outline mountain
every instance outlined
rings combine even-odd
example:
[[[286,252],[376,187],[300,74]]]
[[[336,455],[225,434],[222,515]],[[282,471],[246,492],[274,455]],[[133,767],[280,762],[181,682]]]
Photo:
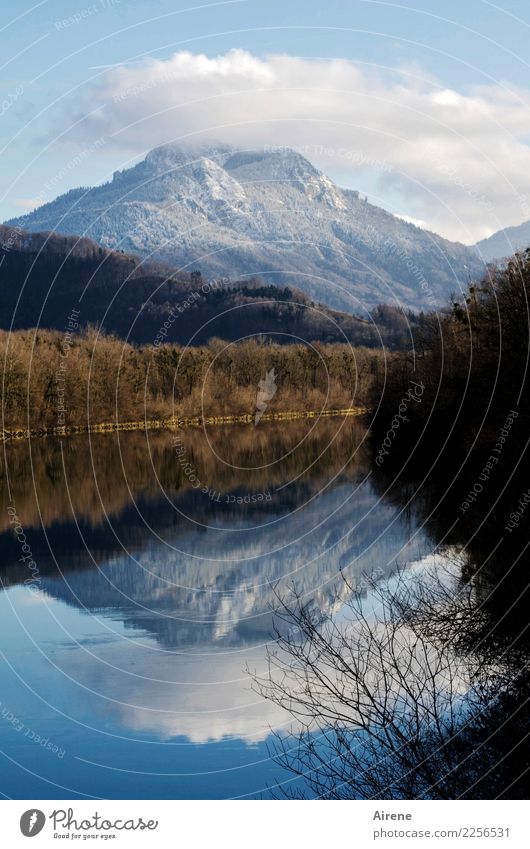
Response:
[[[507,228],[498,231],[491,236],[478,242],[476,248],[482,258],[487,262],[504,259],[513,255],[516,251],[525,249],[530,246],[530,221],[526,221],[520,225]]]
[[[298,287],[315,300],[352,312],[383,302],[396,302],[415,310],[446,303],[449,294],[460,290],[471,277],[481,276],[484,267],[474,250],[421,229],[362,199],[358,192],[339,188],[300,154],[288,148],[238,151],[223,145],[190,150],[180,146],[168,145],[153,149],[140,164],[115,173],[112,181],[98,187],[74,189],[27,215],[7,223],[35,232],[46,230],[88,236],[107,249],[120,249],[169,262],[184,270],[200,269],[205,276],[226,276],[232,280],[248,275]]]
[[[79,310],[78,325],[98,324],[106,331],[136,343],[174,342],[195,345],[202,344],[215,337],[232,341],[253,334],[266,335],[278,342],[306,341],[343,342],[373,346],[379,345],[382,337],[392,348],[410,342],[409,327],[412,317],[388,306],[375,310],[373,324],[313,302],[301,291],[287,287],[279,287],[254,279],[224,283],[207,283],[198,272],[189,273],[178,271],[162,263],[145,263],[137,256],[105,249],[89,239],[48,233],[30,233],[0,225],[0,327],[13,330],[39,327],[64,331],[73,308]]]

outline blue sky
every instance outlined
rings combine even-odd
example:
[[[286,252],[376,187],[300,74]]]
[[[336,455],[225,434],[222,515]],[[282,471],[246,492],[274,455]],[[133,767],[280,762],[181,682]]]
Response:
[[[0,143],[4,165],[0,185],[0,220],[20,214],[70,188],[102,181],[158,144],[189,138],[206,141],[214,138],[243,146],[283,144],[304,148],[309,158],[339,183],[362,190],[373,201],[448,236],[469,242],[504,226],[530,219],[530,50],[530,9],[526,2],[413,2],[409,5],[369,0],[303,0],[243,0],[239,2],[193,4],[192,0],[46,0],[36,4],[1,0]]]

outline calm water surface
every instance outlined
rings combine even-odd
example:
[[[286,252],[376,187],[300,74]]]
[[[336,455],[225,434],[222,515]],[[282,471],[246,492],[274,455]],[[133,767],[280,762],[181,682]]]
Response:
[[[366,574],[384,581],[396,567],[425,559],[432,548],[412,510],[405,512],[376,491],[371,478],[368,436],[354,420],[328,422],[189,431],[185,433],[128,434],[8,443],[2,449],[0,532],[0,647],[2,656],[0,698],[1,792],[13,798],[189,798],[266,797],[275,783],[293,780],[269,758],[271,734],[291,726],[291,717],[255,694],[248,668],[262,675],[279,596],[295,587],[322,618],[340,612],[341,570],[362,594]]]

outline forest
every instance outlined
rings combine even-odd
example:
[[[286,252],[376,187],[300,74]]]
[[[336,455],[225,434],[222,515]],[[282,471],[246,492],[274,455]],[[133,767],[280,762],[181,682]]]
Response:
[[[421,403],[408,404],[405,427],[399,429],[387,466],[405,455],[413,444],[415,459],[446,444],[455,456],[466,455],[470,464],[482,446],[495,444],[511,411],[520,426],[529,416],[527,361],[528,339],[527,309],[530,281],[530,252],[514,256],[505,266],[491,269],[483,280],[470,286],[466,295],[442,310],[403,320],[411,343],[393,348],[307,340],[286,344],[265,333],[235,342],[212,335],[204,344],[186,345],[168,342],[169,334],[160,333],[149,345],[124,341],[96,326],[82,324],[80,308],[66,314],[62,330],[32,329],[0,332],[0,356],[3,364],[1,391],[4,429],[46,427],[179,416],[252,414],[260,382],[273,371],[275,391],[267,403],[269,412],[326,409],[362,406],[376,411],[371,426],[376,438],[384,438],[413,382],[421,388]],[[378,322],[397,332],[396,312],[381,305],[376,312]],[[518,442],[512,438],[504,453],[518,449]]]
[[[1,393],[4,430],[94,424],[104,422],[212,415],[254,414],[260,381],[270,372],[274,373],[274,395],[267,402],[267,412],[344,408],[368,403],[373,382],[384,363],[383,355],[372,349],[319,343],[285,345],[251,340],[234,344],[214,339],[207,345],[190,348],[175,345],[135,346],[91,329],[86,330],[34,331],[0,332],[0,355],[3,366]]]
[[[383,343],[389,349],[411,346],[411,327],[421,322],[421,318],[397,305],[382,305],[362,315],[340,312],[313,301],[300,290],[289,286],[276,286],[259,279],[204,279],[199,268],[188,272],[158,262],[148,262],[135,255],[104,249],[88,238],[62,236],[55,233],[30,233],[0,225],[0,328],[16,330],[34,328],[64,330],[71,310],[77,309],[79,327],[95,325],[107,334],[116,335],[135,344],[175,343],[195,346],[205,344],[215,337],[232,340],[248,337],[265,337],[281,344],[290,344],[298,340],[347,343],[359,346],[379,347]]]
[[[415,452],[439,450],[446,445],[457,455],[473,454],[494,447],[510,413],[514,412],[520,429],[526,429],[530,408],[528,365],[530,273],[530,249],[512,257],[505,265],[490,268],[483,280],[470,285],[466,295],[452,302],[447,310],[428,315],[413,336],[414,341],[409,352],[394,352],[388,360],[388,372],[373,386],[374,396],[381,402],[373,427],[384,429],[399,407],[400,399],[412,380],[425,386],[421,404],[414,404],[408,412],[409,424],[402,432],[402,447],[413,443]],[[518,440],[511,439],[505,445],[514,444]]]

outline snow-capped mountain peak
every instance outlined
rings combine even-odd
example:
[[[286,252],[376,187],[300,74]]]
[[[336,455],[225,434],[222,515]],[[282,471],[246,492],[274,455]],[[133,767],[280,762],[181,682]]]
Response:
[[[104,246],[158,257],[186,269],[200,268],[203,274],[234,278],[246,275],[266,277],[269,282],[287,283],[305,290],[312,298],[350,311],[390,300],[418,309],[444,302],[449,293],[464,287],[470,274],[481,274],[482,266],[474,251],[420,229],[361,199],[356,191],[341,189],[301,154],[287,147],[240,149],[224,144],[191,145],[165,144],[154,149],[136,166],[116,172],[111,182],[87,191],[73,191],[12,222],[28,230],[56,230],[61,233],[87,235]]]

